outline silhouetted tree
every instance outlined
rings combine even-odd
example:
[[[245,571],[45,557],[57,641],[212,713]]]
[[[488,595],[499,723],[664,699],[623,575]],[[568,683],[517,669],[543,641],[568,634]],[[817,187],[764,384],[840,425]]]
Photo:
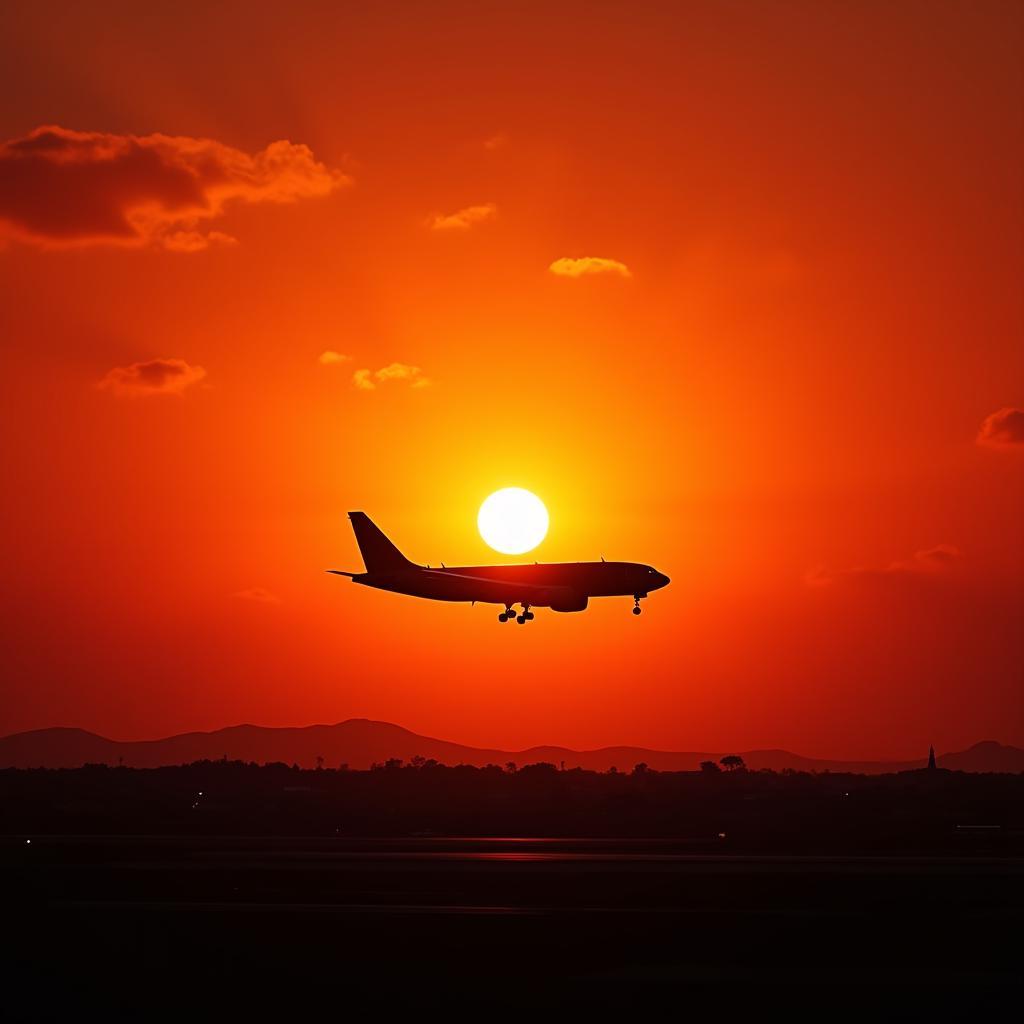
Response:
[[[321,771],[323,770],[324,762],[325,758],[321,755],[317,755],[315,758],[316,770]]]
[[[745,768],[745,763],[743,759],[740,755],[731,754],[723,756],[720,760],[721,765],[729,771],[735,771]]]
[[[702,773],[709,774],[717,774],[721,772],[721,769],[716,762],[709,760],[700,761],[700,769]]]
[[[635,765],[633,770],[633,774],[637,775],[641,775],[645,774],[649,772],[649,766],[644,762],[640,762]]]
[[[505,764],[505,769],[508,773],[513,774],[517,772],[517,767],[516,762],[510,761]]]
[[[420,769],[426,765],[426,758],[421,755],[414,755],[409,762],[409,766],[415,769]]]

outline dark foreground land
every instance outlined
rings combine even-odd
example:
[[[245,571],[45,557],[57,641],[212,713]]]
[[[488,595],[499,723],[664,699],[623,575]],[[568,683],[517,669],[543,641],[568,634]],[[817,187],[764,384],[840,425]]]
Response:
[[[1019,977],[1024,906],[1024,777],[915,772],[894,776],[784,776],[762,773],[600,775],[538,768],[509,772],[425,766],[349,773],[208,763],[173,769],[0,772],[4,1003],[20,1017],[91,1008],[108,1016],[217,1015],[256,1010],[288,1014],[449,1007],[472,1013],[604,1008],[639,1014],[661,1004],[675,1015],[782,1004],[831,1019],[853,1008],[881,1017],[1010,1008],[1024,994]]]

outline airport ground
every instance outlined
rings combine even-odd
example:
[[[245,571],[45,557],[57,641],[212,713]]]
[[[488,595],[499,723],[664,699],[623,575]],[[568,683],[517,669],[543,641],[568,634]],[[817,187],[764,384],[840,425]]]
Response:
[[[8,832],[0,838],[6,1003],[20,1019],[42,1019],[71,1011],[104,1013],[108,1018],[318,1013],[417,1013],[433,1007],[468,1014],[589,1010],[721,1015],[778,1005],[826,1019],[867,1012],[874,1018],[1004,1011],[1021,997],[1020,940],[1024,923],[1024,837],[1009,806],[1001,823],[977,822],[912,838],[921,821],[894,813],[892,820],[910,823],[871,842],[820,843],[811,834],[764,841],[730,811],[741,838],[709,832],[696,804],[693,833],[667,836],[535,837],[412,835],[272,834],[273,812],[262,835],[218,834],[205,827],[190,834]],[[991,778],[987,789],[1003,798],[1021,785],[1015,777]],[[7,809],[25,813],[5,774]],[[372,785],[403,786],[401,775]]]

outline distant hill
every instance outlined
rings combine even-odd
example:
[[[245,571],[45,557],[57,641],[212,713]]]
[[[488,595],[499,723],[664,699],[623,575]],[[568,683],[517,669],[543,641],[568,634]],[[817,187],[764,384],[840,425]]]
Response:
[[[353,719],[333,725],[315,725],[303,728],[269,728],[243,724],[210,732],[193,732],[151,741],[118,742],[75,728],[57,728],[18,733],[0,739],[0,767],[77,767],[87,763],[122,764],[133,767],[153,767],[224,758],[261,763],[278,761],[312,768],[321,756],[326,767],[336,767],[343,763],[358,770],[393,757],[408,760],[417,755],[447,764],[528,764],[542,761],[599,771],[614,767],[626,772],[642,761],[654,770],[697,770],[702,760],[715,760],[732,751],[696,752],[659,751],[625,746],[579,751],[552,745],[516,751],[476,748],[422,736],[393,724],[362,719]],[[751,769],[848,772],[875,774],[924,768],[925,760],[889,762],[812,759],[782,750],[738,751]],[[966,750],[938,755],[939,768],[973,772],[1024,772],[1024,750],[984,740]]]

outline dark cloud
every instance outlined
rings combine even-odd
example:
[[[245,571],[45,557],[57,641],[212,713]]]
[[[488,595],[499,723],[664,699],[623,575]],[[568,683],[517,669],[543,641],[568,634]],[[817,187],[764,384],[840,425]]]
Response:
[[[819,566],[805,574],[805,582],[811,586],[827,586],[838,583],[862,581],[866,582],[908,579],[924,579],[945,573],[961,559],[961,553],[954,545],[940,544],[928,549],[916,552],[911,558],[893,562],[886,566],[858,567],[834,570]]]
[[[1008,407],[990,414],[983,422],[976,439],[978,444],[990,447],[1001,448],[1024,445],[1024,410]]]
[[[42,126],[25,137],[0,144],[0,234],[49,247],[93,244],[158,245],[177,251],[193,251],[234,239],[218,231],[205,234],[198,229],[201,222],[217,216],[230,201],[285,203],[328,194],[350,180],[318,162],[308,147],[280,140],[252,155],[212,140],[168,135],[129,136],[75,131],[55,126]]]
[[[141,397],[155,395],[181,395],[186,389],[206,376],[206,372],[201,366],[193,366],[180,359],[157,359],[144,362],[138,362],[125,367],[116,367],[109,371],[98,384],[101,389],[107,390],[120,397]]]

